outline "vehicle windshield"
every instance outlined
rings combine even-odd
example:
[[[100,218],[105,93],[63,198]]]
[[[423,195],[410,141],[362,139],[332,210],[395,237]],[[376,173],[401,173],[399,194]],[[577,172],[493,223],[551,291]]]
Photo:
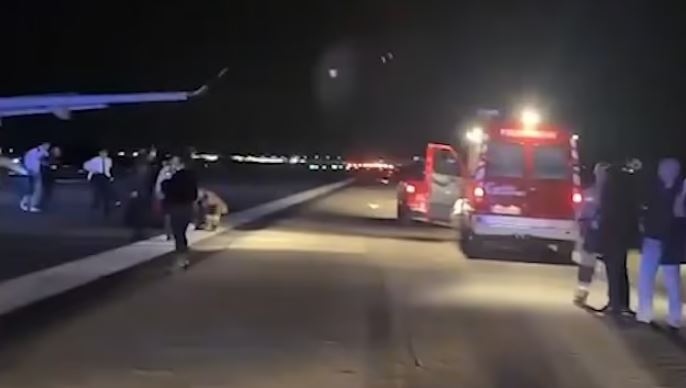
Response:
[[[559,146],[539,146],[534,149],[533,156],[533,177],[539,179],[562,180],[569,178],[570,167],[568,161],[569,159],[567,150],[563,147]]]
[[[488,145],[486,157],[487,166],[486,171],[487,177],[498,178],[520,178],[524,176],[525,165],[524,160],[524,149],[522,145],[513,143],[497,142],[493,142]]]

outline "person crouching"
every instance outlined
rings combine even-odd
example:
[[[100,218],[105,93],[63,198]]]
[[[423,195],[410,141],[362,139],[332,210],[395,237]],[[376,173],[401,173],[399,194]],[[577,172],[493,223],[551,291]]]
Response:
[[[198,190],[198,198],[196,212],[196,230],[203,230],[214,231],[219,227],[222,216],[228,214],[228,205],[213,191],[202,188]]]

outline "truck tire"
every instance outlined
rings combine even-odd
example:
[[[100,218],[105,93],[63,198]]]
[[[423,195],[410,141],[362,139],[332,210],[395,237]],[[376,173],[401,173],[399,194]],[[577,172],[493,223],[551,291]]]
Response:
[[[409,225],[413,222],[412,221],[411,215],[409,209],[405,206],[401,204],[397,204],[397,218],[399,223],[404,226]]]
[[[471,232],[463,231],[461,234],[460,246],[462,250],[464,255],[468,258],[475,258],[481,255],[483,250],[481,240]]]

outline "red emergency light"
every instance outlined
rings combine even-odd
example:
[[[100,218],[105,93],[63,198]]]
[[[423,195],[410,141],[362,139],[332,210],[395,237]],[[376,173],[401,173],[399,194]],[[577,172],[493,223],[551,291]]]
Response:
[[[504,128],[500,130],[500,134],[503,136],[518,138],[524,138],[547,139],[552,140],[557,138],[558,135],[557,132],[547,131],[542,131],[534,129],[516,129]]]

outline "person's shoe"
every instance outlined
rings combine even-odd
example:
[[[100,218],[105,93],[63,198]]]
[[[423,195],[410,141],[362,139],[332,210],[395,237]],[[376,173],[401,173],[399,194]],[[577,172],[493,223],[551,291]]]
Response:
[[[681,328],[680,326],[676,326],[668,323],[666,327],[667,328],[667,332],[671,335],[679,335],[680,333]]]
[[[607,315],[618,317],[635,317],[636,313],[631,310],[627,307],[618,308],[608,304],[597,311],[601,312]]]
[[[585,307],[587,304],[587,300],[589,295],[589,291],[584,289],[578,289],[575,293],[573,301],[574,304],[579,307]]]
[[[31,207],[29,210],[29,212],[34,213],[40,213],[42,210],[40,208],[36,207]]]
[[[180,270],[187,270],[190,266],[190,262],[187,256],[188,255],[183,254],[178,257],[176,261],[176,268]]]
[[[28,202],[24,200],[22,200],[19,205],[19,206],[21,210],[26,212],[30,210],[29,207]]]

